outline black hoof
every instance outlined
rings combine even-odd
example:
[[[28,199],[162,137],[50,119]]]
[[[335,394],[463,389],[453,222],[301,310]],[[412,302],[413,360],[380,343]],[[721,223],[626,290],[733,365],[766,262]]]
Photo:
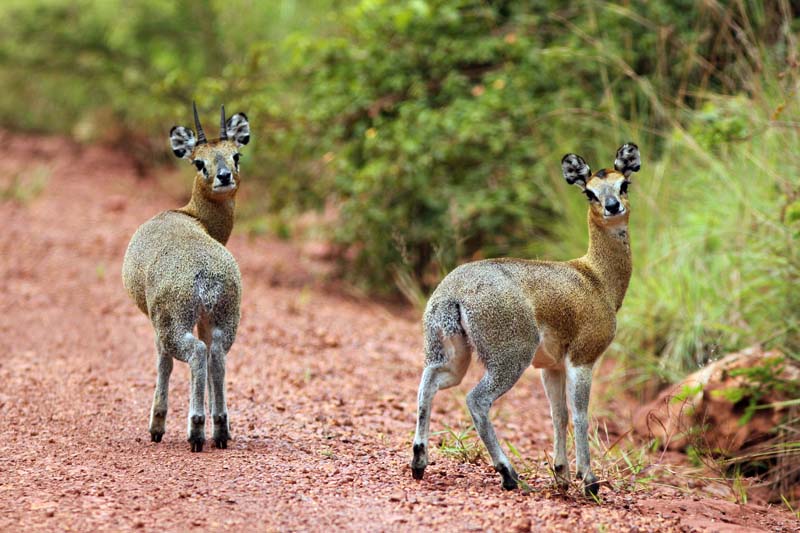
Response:
[[[584,492],[587,497],[595,498],[599,495],[600,484],[596,477],[593,475],[589,475],[584,481]]]
[[[519,479],[516,473],[513,468],[505,465],[500,465],[495,467],[496,471],[501,474],[503,479],[502,484],[503,489],[509,491],[518,489],[518,483]]]
[[[158,443],[162,441],[162,438],[164,433],[162,432],[151,432],[151,441],[154,442]]]
[[[202,452],[205,436],[204,432],[205,416],[203,415],[192,415],[190,418],[190,428],[188,440],[191,446],[191,452]]]
[[[410,466],[412,471],[412,477],[417,480],[423,479],[424,471],[427,465],[427,461],[425,457],[425,445],[421,443],[413,444],[413,458]]]
[[[214,432],[213,438],[216,448],[221,449],[226,449],[228,442],[231,438],[229,433],[226,428],[224,428]]]
[[[555,465],[553,469],[556,484],[559,489],[564,490],[569,489],[569,470],[567,465]]]
[[[230,435],[228,427],[228,421],[227,414],[223,414],[219,415],[214,415],[213,418],[214,431],[213,438],[217,449],[226,449],[228,441],[230,440]]]

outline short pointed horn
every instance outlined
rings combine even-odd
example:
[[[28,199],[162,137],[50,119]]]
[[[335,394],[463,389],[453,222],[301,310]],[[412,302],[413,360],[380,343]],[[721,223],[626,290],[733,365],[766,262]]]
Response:
[[[197,140],[196,145],[206,144],[207,140],[204,132],[201,125],[198,114],[195,102],[193,100],[193,109],[195,125],[197,132]]]
[[[226,129],[226,118],[225,114],[224,103],[221,107],[220,131],[220,140],[228,140]]]

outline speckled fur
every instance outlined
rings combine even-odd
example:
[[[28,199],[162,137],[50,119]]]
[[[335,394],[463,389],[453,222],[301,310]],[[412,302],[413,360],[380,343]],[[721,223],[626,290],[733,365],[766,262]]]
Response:
[[[588,165],[578,156],[569,153],[561,162],[566,181],[580,187],[590,200],[588,219],[590,242],[586,256],[566,262],[534,261],[519,259],[491,259],[461,265],[446,276],[429,299],[423,319],[425,338],[425,365],[419,391],[419,409],[412,464],[413,477],[420,479],[427,464],[427,447],[431,402],[436,391],[459,383],[467,369],[473,349],[486,368],[486,374],[467,397],[467,403],[478,431],[503,479],[504,489],[517,488],[517,475],[498,443],[487,413],[493,402],[513,386],[525,369],[532,364],[543,369],[543,381],[551,405],[555,434],[555,465],[557,477],[562,484],[568,479],[566,451],[567,396],[572,407],[576,438],[576,451],[579,476],[584,480],[587,493],[597,494],[597,482],[590,468],[587,436],[588,422],[587,413],[592,367],[614,338],[616,326],[615,315],[622,303],[631,274],[631,254],[627,228],[629,213],[627,194],[628,176],[639,169],[639,154],[636,145],[626,144],[618,150],[616,168],[600,170],[592,176]]]
[[[189,363],[191,370],[191,396],[188,423],[188,437],[194,451],[201,451],[204,439],[205,409],[204,388],[208,384],[210,409],[213,416],[214,439],[218,447],[226,447],[229,436],[225,391],[224,369],[226,355],[234,341],[240,317],[241,277],[237,263],[225,246],[233,226],[235,197],[240,181],[237,163],[233,157],[243,143],[241,136],[195,145],[193,131],[177,127],[171,132],[173,152],[192,162],[202,160],[205,164],[203,170],[197,170],[191,200],[183,208],[160,213],[138,228],[131,240],[124,259],[122,274],[124,286],[139,309],[149,317],[155,330],[158,359],[158,377],[151,414],[150,429],[152,440],[159,442],[164,434],[167,410],[168,384],[173,358]],[[218,177],[227,170],[232,174],[221,189]],[[239,128],[243,114],[236,114],[228,123],[236,119]],[[196,325],[198,336],[193,334]]]

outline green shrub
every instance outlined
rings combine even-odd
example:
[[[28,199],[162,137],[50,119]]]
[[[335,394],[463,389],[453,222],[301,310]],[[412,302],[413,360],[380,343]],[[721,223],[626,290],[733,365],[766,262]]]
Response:
[[[275,98],[282,90],[274,86],[279,73],[274,67],[276,43],[285,38],[290,29],[314,28],[323,23],[318,12],[326,12],[333,0],[284,0],[280,2],[254,2],[246,0],[179,0],[172,2],[142,0],[127,2],[120,0],[8,0],[0,3],[0,16],[5,28],[0,38],[0,86],[5,91],[0,103],[0,123],[10,127],[71,134],[84,141],[120,141],[135,137],[155,140],[143,158],[167,153],[166,133],[173,122],[191,121],[191,100],[196,99],[205,116],[216,116],[220,102],[234,108],[247,106],[250,113],[262,114],[278,108]],[[268,125],[253,121],[269,132]]]
[[[629,8],[598,2],[477,2],[469,0],[362,1],[339,16],[341,27],[336,38],[293,39],[289,71],[305,92],[287,122],[309,135],[288,135],[306,147],[305,154],[328,162],[295,177],[308,190],[332,193],[342,216],[332,235],[355,258],[346,269],[350,279],[373,289],[393,290],[393,278],[414,279],[426,290],[433,286],[443,272],[466,260],[497,255],[539,256],[557,234],[554,228],[572,201],[560,181],[559,160],[565,151],[579,151],[596,165],[609,165],[615,148],[638,132],[637,141],[650,147],[648,157],[656,156],[661,143],[652,131],[675,124],[675,110],[664,103],[663,96],[677,94],[670,106],[691,103],[685,87],[696,84],[724,88],[743,49],[759,39],[759,31],[775,15],[747,2],[728,9],[715,4],[634,2]],[[704,24],[746,17],[752,22],[736,41],[723,25],[710,33]],[[723,141],[741,133],[734,120],[719,132]],[[717,71],[709,71],[706,55],[718,58]],[[640,127],[638,120],[647,120],[647,129]]]

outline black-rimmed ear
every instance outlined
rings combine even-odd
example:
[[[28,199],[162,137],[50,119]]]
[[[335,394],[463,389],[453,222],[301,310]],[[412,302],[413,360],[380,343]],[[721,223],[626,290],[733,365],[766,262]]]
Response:
[[[562,159],[561,163],[563,176],[570,185],[576,184],[583,189],[586,185],[587,181],[591,175],[591,169],[584,159],[577,155],[571,153],[565,155]]]
[[[196,144],[196,138],[194,132],[188,128],[180,126],[174,126],[170,131],[170,145],[176,157],[188,159]]]
[[[240,112],[230,117],[226,123],[226,131],[228,138],[235,141],[238,146],[242,146],[248,144],[250,137],[250,131],[248,119],[245,114]]]
[[[639,149],[637,145],[633,143],[626,143],[617,150],[614,166],[617,171],[623,174],[626,178],[630,176],[631,173],[639,171],[641,165]]]

